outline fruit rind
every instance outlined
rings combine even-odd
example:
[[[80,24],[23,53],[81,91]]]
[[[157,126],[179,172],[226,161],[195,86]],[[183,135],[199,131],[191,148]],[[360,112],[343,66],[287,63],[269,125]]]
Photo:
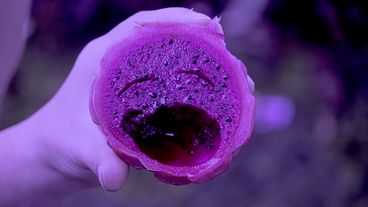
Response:
[[[220,158],[218,157],[211,159],[207,162],[198,166],[192,167],[175,167],[163,164],[150,158],[143,154],[138,154],[125,146],[114,138],[114,134],[101,120],[103,113],[99,111],[98,107],[99,103],[99,99],[98,95],[101,91],[103,86],[99,85],[100,74],[96,79],[95,83],[92,89],[90,110],[95,123],[100,125],[101,128],[107,136],[108,143],[118,156],[130,165],[139,169],[146,169],[153,172],[156,177],[160,180],[167,183],[178,185],[190,183],[197,183],[206,181],[222,173],[228,167],[236,153],[238,152],[241,146],[247,142],[250,136],[253,126],[254,109],[255,99],[252,93],[252,85],[247,76],[247,69],[240,61],[228,52],[225,46],[222,28],[219,23],[219,19],[208,19],[204,18],[200,20],[202,21],[186,23],[189,26],[208,32],[207,34],[211,40],[211,45],[221,52],[224,57],[231,65],[232,71],[237,78],[233,83],[233,88],[237,88],[238,92],[241,112],[240,113],[240,121],[241,125],[237,124],[233,137],[234,139],[232,145],[227,147],[222,153]],[[111,68],[115,63],[115,59],[118,55],[119,51],[124,50],[128,44],[144,34],[141,29],[146,26],[159,23],[155,22],[143,22],[135,26],[130,34],[122,39],[118,44],[108,50],[101,60],[101,65],[102,69],[107,68]],[[160,21],[159,24],[165,24],[165,21]],[[176,24],[184,24],[182,21]]]

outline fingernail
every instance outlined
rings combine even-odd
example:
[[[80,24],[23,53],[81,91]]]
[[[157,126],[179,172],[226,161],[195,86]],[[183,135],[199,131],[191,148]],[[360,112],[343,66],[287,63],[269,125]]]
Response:
[[[97,169],[98,173],[98,178],[102,188],[107,191],[111,191],[107,189],[103,180],[102,170],[101,169],[99,165]]]

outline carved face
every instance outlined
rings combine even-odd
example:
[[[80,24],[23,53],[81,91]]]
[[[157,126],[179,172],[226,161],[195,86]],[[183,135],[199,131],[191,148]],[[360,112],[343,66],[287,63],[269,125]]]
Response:
[[[225,148],[231,145],[230,139],[234,134],[240,119],[241,107],[239,89],[239,82],[237,75],[246,73],[232,72],[234,68],[239,71],[239,64],[227,51],[221,41],[222,35],[205,27],[174,24],[152,23],[137,26],[137,31],[133,38],[126,40],[113,48],[102,63],[103,71],[96,82],[95,102],[98,106],[99,119],[105,132],[114,139],[113,143],[124,145],[130,153],[143,153],[145,158],[150,159],[169,166],[190,167],[202,165],[211,159],[220,158]]]

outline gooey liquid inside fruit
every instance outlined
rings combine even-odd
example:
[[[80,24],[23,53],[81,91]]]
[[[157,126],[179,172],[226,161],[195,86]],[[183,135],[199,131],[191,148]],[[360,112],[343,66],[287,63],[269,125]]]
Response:
[[[141,151],[150,157],[163,163],[174,165],[185,165],[189,166],[198,164],[214,155],[218,147],[220,139],[220,128],[216,120],[212,119],[204,110],[187,104],[175,104],[171,106],[160,106],[152,115],[144,116],[142,111],[135,110],[127,112],[123,117],[121,128],[135,140]]]

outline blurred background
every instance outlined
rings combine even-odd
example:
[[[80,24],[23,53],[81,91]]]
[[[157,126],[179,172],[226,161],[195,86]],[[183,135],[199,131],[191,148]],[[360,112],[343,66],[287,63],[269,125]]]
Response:
[[[149,10],[172,6],[184,6],[206,14],[211,17],[220,16],[229,50],[246,63],[249,73],[256,83],[257,113],[255,128],[251,141],[241,151],[228,170],[216,179],[199,185],[173,186],[161,183],[148,172],[132,169],[128,182],[119,193],[107,193],[100,189],[91,189],[72,195],[61,206],[66,207],[89,206],[123,206],[132,207],[179,206],[284,207],[288,206],[311,207],[368,206],[368,15],[368,1],[318,0],[299,1],[291,0],[150,0],[68,0],[64,1],[50,0],[33,0],[31,7],[31,13],[27,28],[27,44],[16,73],[12,79],[5,98],[0,106],[0,130],[27,118],[49,100],[64,81],[81,49],[91,40],[107,32],[124,19],[141,10]]]

